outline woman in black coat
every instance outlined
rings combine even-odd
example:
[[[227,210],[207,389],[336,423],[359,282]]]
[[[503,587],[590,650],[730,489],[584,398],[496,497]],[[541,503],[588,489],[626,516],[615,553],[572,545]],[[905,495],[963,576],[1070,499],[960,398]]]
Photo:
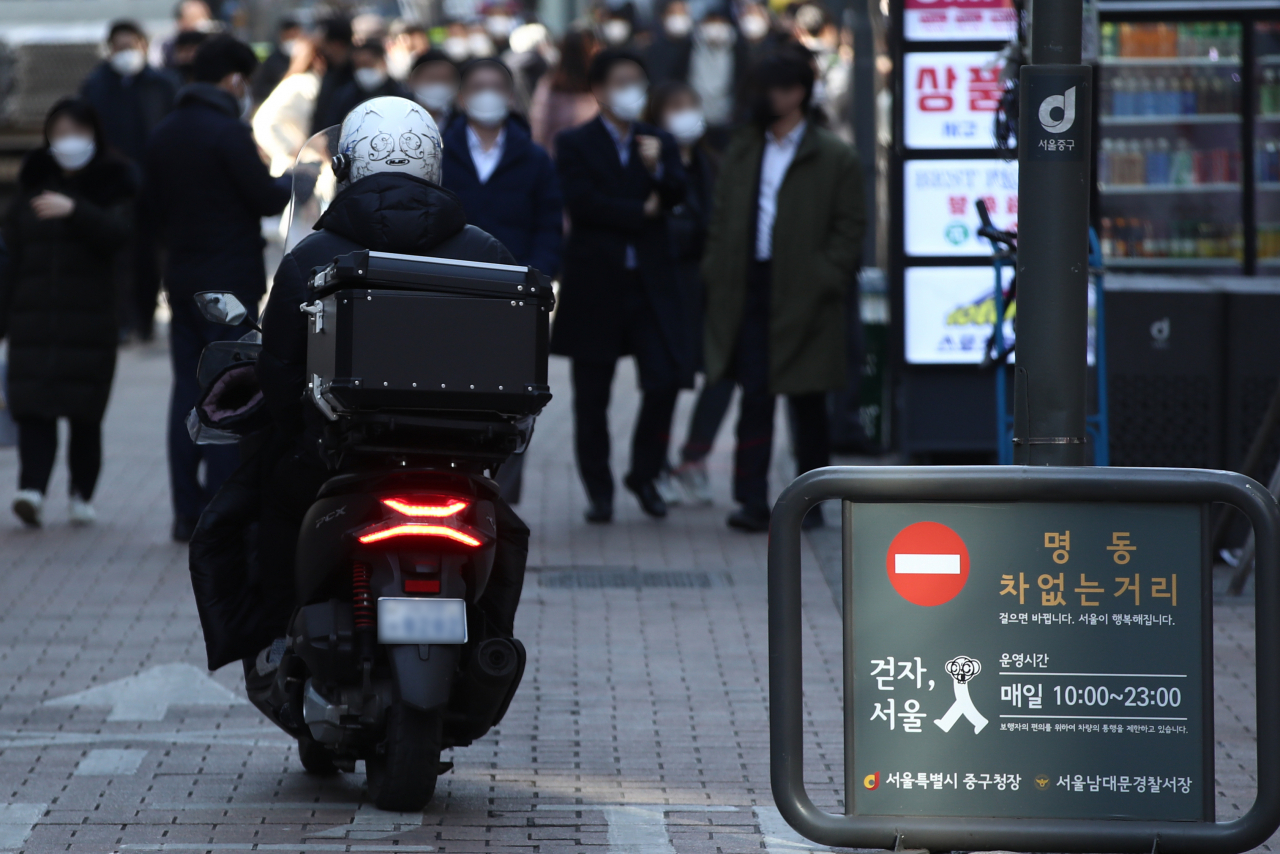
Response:
[[[19,177],[19,188],[2,227],[11,257],[0,293],[0,336],[9,338],[8,402],[19,427],[20,480],[13,510],[29,527],[41,525],[44,498],[57,450],[57,419],[70,419],[71,522],[79,525],[93,522],[92,498],[101,463],[101,423],[113,379],[117,339],[114,274],[116,252],[130,238],[135,183],[128,163],[108,151],[96,111],[82,100],[66,99],[53,106],[45,122],[45,145],[25,158]]]
[[[700,268],[711,212],[716,166],[714,156],[706,143],[706,128],[699,96],[688,84],[680,81],[667,81],[652,88],[647,108],[647,121],[665,129],[676,138],[687,179],[685,200],[668,216],[668,226],[677,259],[677,273],[686,313],[689,351],[693,353],[697,369],[702,369],[705,298]],[[684,495],[676,491],[668,478],[659,480],[659,489],[670,504],[686,498],[694,503],[711,504],[711,494],[705,462],[731,400],[734,387],[733,380],[723,380],[711,385],[703,385],[691,417],[687,438],[682,448],[680,466],[674,473]]]

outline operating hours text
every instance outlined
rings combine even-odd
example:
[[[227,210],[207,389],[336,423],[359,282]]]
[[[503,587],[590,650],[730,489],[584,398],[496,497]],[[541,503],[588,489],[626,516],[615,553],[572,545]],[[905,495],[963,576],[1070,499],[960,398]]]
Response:
[[[1118,702],[1129,707],[1151,707],[1170,708],[1179,706],[1182,700],[1180,691],[1177,687],[1168,688],[1164,687],[1154,688],[1129,686],[1117,689],[1110,689],[1104,686],[1089,686],[1083,687],[1054,685],[1055,698],[1058,705],[1073,706],[1079,705],[1090,706],[1105,706],[1111,703]]]

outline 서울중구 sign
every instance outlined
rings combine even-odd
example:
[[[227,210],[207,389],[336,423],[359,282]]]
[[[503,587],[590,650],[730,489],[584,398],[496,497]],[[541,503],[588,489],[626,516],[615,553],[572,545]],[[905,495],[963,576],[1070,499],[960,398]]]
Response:
[[[1211,820],[1212,766],[1206,755],[1207,723],[1202,665],[1202,514],[1198,506],[1125,504],[858,504],[852,512],[854,612],[845,629],[852,632],[857,667],[849,713],[854,716],[855,814],[1171,820]]]
[[[1016,32],[1016,14],[1010,0],[905,0],[903,10],[904,18],[903,25],[905,37],[909,40],[923,41],[1002,40],[1012,39]]]

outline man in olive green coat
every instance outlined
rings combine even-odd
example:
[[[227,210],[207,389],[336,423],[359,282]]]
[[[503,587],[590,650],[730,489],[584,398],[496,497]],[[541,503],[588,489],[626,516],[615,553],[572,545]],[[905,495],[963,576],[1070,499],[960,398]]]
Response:
[[[743,389],[735,455],[734,497],[741,507],[728,518],[729,526],[754,532],[767,530],[770,510],[767,483],[776,395],[787,395],[791,403],[794,447],[799,473],[828,464],[830,453],[826,394],[846,386],[846,301],[852,298],[865,222],[862,174],[855,151],[809,115],[814,73],[808,54],[793,44],[762,60],[754,71],[758,93],[755,122],[737,134],[722,163],[702,269],[706,285],[705,359],[708,382],[731,376]],[[805,522],[821,525],[821,515],[814,513]]]

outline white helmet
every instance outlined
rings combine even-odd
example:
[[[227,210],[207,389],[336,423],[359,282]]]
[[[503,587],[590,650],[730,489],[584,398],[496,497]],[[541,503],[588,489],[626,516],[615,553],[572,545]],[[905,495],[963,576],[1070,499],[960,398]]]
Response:
[[[345,183],[352,183],[375,173],[403,173],[435,183],[440,181],[443,149],[438,127],[428,111],[413,101],[400,97],[389,96],[370,99],[353,109],[343,121],[340,132],[339,154],[335,161],[339,179]]]

